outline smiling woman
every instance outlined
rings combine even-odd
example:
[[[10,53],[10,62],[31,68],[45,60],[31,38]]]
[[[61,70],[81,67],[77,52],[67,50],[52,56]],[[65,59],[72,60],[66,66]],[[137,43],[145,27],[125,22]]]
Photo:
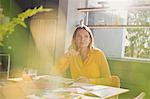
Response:
[[[120,87],[120,81],[118,77],[116,76],[111,76],[110,69],[109,71],[109,66],[106,59],[104,54],[102,50],[99,49],[94,47],[94,40],[93,35],[91,31],[87,26],[83,25],[84,26],[79,26],[76,28],[72,38],[72,42],[69,48],[67,53],[57,62],[55,67],[52,68],[51,72],[58,75],[62,75],[67,69],[69,69],[71,74],[71,78],[76,79],[76,81],[81,82],[86,82],[94,84],[99,84],[112,86],[116,87]]]

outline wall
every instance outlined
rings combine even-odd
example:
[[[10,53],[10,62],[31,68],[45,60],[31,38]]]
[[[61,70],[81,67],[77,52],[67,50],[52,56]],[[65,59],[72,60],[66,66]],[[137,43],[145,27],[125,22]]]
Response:
[[[32,34],[32,36],[36,46],[34,52],[32,52],[33,48],[31,46],[28,52],[31,54],[28,54],[28,62],[27,66],[31,68],[36,68],[38,70],[38,74],[48,74],[50,70],[49,70],[52,65],[53,67],[53,62],[54,62],[53,58],[55,55],[55,47],[56,35],[57,19],[55,17],[57,16],[50,15],[53,13],[51,11],[47,12],[42,12],[35,15],[31,18],[30,23],[30,30]]]
[[[58,14],[57,18],[58,17],[57,29],[56,38],[56,44],[55,42],[56,46],[55,55],[55,60],[56,60],[61,57],[64,53],[65,43],[65,39],[67,28],[66,30],[67,24],[67,15],[68,11],[67,13],[68,7],[68,0],[59,0]]]
[[[105,52],[106,56],[111,57],[122,57],[124,53],[124,45],[125,33],[125,29],[123,28],[109,28],[105,27],[107,28],[102,28],[92,29],[94,34],[95,42],[95,46],[101,49]],[[101,11],[97,11],[99,12],[89,12],[89,24],[92,25],[119,25],[125,23],[125,18],[124,20],[121,16],[120,19],[117,15],[113,14],[115,12],[111,11],[113,12]]]
[[[84,7],[85,7],[86,1],[87,0],[68,0],[68,4],[67,17],[67,22],[66,26],[67,24],[66,29],[67,27],[66,35],[65,46],[65,50],[66,52],[71,42],[72,36],[74,31],[76,27],[76,25],[78,25],[79,24],[81,19],[84,19],[84,13],[79,12],[77,9],[77,8]]]
[[[120,99],[131,99],[139,94],[141,93],[139,92],[145,92],[146,94],[146,95],[145,99],[149,99],[150,95],[150,76],[149,78],[150,72],[150,62],[137,61],[133,60],[117,59],[108,59],[112,74],[118,75],[120,77],[121,81],[121,87],[130,89],[131,90],[127,93],[120,95]]]

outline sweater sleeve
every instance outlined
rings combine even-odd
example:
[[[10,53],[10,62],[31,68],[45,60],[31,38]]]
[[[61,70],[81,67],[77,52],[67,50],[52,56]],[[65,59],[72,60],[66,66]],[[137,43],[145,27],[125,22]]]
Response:
[[[101,51],[99,51],[96,56],[97,56],[96,61],[97,65],[98,64],[100,71],[100,76],[97,78],[91,78],[90,81],[91,83],[95,84],[110,85],[111,85],[112,81],[111,75],[108,63],[106,58],[103,52]]]
[[[69,66],[69,57],[63,56],[65,57],[63,57],[57,61],[53,67],[52,67],[50,71],[52,72],[49,72],[53,75],[61,75],[66,71]]]

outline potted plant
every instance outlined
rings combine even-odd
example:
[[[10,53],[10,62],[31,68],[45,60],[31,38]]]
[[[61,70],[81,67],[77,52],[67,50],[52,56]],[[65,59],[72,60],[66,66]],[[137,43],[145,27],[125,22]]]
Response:
[[[16,25],[20,25],[26,28],[27,27],[24,21],[25,21],[25,19],[34,15],[37,13],[45,11],[49,11],[53,9],[49,9],[43,8],[41,5],[40,7],[36,7],[33,9],[28,9],[24,12],[21,13],[17,15],[17,17],[11,19],[8,23],[4,24],[0,24],[0,45],[2,46],[3,45],[2,42],[4,37],[9,34],[13,33],[14,29],[15,29]],[[0,15],[0,20],[2,20],[4,16],[1,12]]]

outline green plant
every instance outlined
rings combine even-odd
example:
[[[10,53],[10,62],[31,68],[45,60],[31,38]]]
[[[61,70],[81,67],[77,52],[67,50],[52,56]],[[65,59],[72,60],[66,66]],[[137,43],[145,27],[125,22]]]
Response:
[[[129,57],[140,58],[148,58],[149,60],[150,56],[150,28],[128,28],[127,30],[128,34],[126,38],[127,42],[128,40],[128,45],[126,45],[125,50],[125,56]],[[150,11],[148,10],[143,11],[139,10],[140,11],[129,11],[128,14],[128,24],[131,25],[145,25],[149,26],[150,24]]]
[[[11,19],[13,20],[9,20],[11,21],[5,24],[0,24],[0,45],[3,45],[2,42],[5,36],[9,34],[13,33],[14,29],[15,29],[16,25],[20,25],[26,28],[27,27],[24,21],[25,21],[25,19],[32,16],[37,13],[45,11],[49,11],[52,9],[48,9],[44,8],[42,6],[37,8],[36,6],[34,9],[29,9],[24,12],[20,13],[17,17],[13,18]],[[2,13],[1,15],[3,16]]]

